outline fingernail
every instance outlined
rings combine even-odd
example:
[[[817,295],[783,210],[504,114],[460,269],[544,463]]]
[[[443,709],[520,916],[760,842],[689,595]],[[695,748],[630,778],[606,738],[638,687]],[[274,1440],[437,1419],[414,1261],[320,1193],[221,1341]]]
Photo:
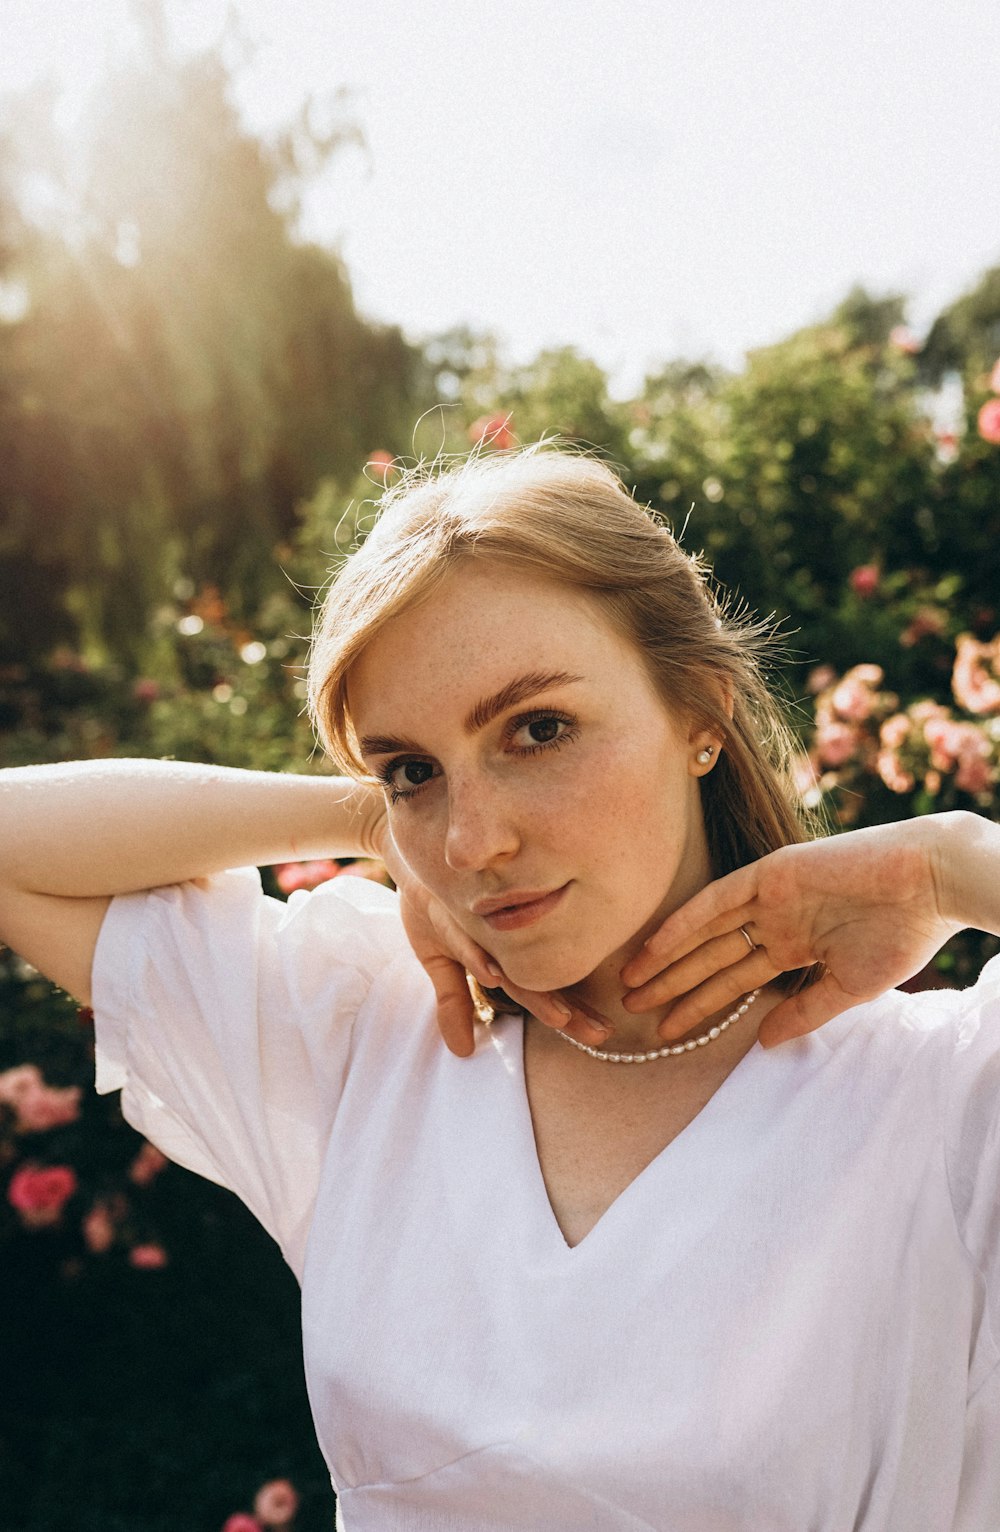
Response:
[[[554,1007],[565,1024],[572,1020],[573,1014],[571,1008],[561,1001],[553,1001]]]
[[[493,977],[497,979],[502,978],[502,969],[493,962],[488,962],[486,965],[488,973]]]

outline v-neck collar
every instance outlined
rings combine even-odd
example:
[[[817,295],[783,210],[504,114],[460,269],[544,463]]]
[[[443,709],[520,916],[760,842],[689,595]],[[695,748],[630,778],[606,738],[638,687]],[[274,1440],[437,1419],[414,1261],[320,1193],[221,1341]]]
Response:
[[[755,1041],[692,1119],[620,1192],[581,1240],[570,1246],[552,1208],[539,1160],[528,1095],[524,1053],[526,1028],[524,1014],[504,1020],[502,1045],[513,1088],[507,1093],[515,1117],[513,1137],[525,1188],[525,1200],[540,1249],[551,1251],[553,1247],[564,1258],[587,1259],[591,1250],[603,1243],[620,1220],[635,1215],[635,1207],[647,1191],[663,1179],[689,1184],[694,1177],[709,1178],[726,1168],[718,1162],[719,1138],[716,1134],[716,1154],[712,1153],[713,1123],[720,1113],[733,1111],[733,1100],[750,1087],[765,1059],[765,1050]]]

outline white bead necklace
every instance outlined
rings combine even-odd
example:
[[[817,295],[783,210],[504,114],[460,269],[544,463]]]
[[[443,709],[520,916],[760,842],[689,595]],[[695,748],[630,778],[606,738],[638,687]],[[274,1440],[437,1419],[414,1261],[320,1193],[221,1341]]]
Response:
[[[617,1064],[639,1064],[670,1056],[678,1056],[706,1045],[717,1038],[748,1011],[760,993],[759,988],[747,994],[739,1006],[723,1020],[698,1037],[654,1051],[639,1053],[607,1053],[583,1044],[560,1030],[557,1034],[576,1048],[599,1060]]]

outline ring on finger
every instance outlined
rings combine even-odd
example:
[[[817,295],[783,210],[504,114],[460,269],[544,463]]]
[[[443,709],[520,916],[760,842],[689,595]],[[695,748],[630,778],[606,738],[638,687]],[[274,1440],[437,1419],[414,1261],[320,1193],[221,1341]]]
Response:
[[[753,952],[757,950],[757,945],[751,937],[745,926],[741,925],[738,929],[743,936],[747,943],[750,951]]]

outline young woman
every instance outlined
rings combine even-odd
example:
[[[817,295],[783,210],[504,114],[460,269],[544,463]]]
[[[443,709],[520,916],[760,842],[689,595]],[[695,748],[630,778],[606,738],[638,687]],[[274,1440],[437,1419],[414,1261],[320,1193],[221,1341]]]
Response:
[[[125,759],[0,772],[0,937],[96,1010],[98,1091],[122,1088],[125,1117],[175,1160],[235,1190],[275,1238],[302,1285],[306,1373],[316,1427],[350,1532],[639,1532],[993,1532],[1000,1521],[1000,959],[967,992],[910,996],[894,990],[963,925],[1000,933],[1000,828],[963,813],[810,841],[786,779],[787,738],[758,672],[759,633],[727,622],[698,567],[597,462],[532,448],[401,485],[329,594],[310,656],[310,701],[319,735],[346,778],[302,778]],[[257,866],[288,859],[375,851],[384,853],[402,894],[346,877],[281,903],[263,896]],[[511,1008],[475,1020],[466,974]]]

